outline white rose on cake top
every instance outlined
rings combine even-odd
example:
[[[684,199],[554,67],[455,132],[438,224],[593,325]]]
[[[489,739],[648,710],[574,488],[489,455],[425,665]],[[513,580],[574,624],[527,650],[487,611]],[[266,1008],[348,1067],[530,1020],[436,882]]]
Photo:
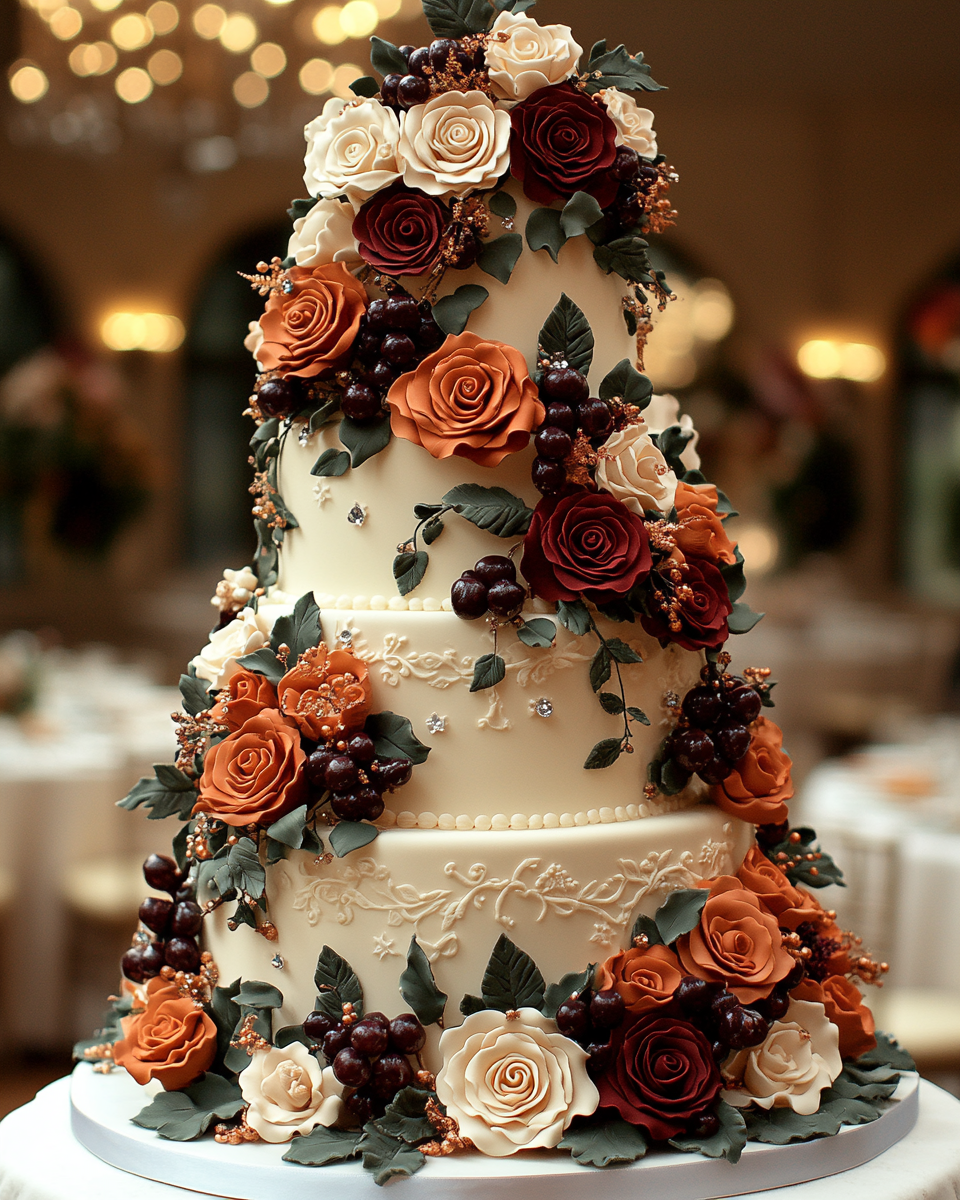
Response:
[[[335,1078],[332,1067],[321,1068],[315,1057],[300,1043],[293,1043],[286,1047],[256,1051],[251,1057],[250,1065],[237,1077],[241,1092],[249,1107],[246,1113],[247,1124],[267,1143],[282,1143],[292,1140],[295,1134],[307,1135],[319,1125],[330,1127],[339,1119],[342,1109],[342,1086]]]
[[[288,243],[287,256],[293,258],[298,267],[311,267],[342,261],[349,267],[359,265],[362,261],[352,227],[355,214],[351,206],[335,199],[320,199],[304,216],[294,221],[293,230]]]
[[[587,1052],[557,1031],[556,1023],[530,1006],[509,1014],[486,1009],[468,1016],[459,1027],[444,1031],[438,1044],[443,1063],[436,1080],[436,1090],[449,1115],[458,1120],[461,1135],[469,1138],[480,1152],[499,1158],[527,1149],[556,1147],[574,1116],[594,1113],[599,1102],[599,1092],[586,1070]]]
[[[642,517],[645,511],[654,509],[666,514],[673,507],[677,484],[676,475],[667,465],[663,455],[653,442],[645,422],[641,422],[613,433],[599,450],[599,460],[596,470],[596,480],[601,488],[621,501],[628,509]]]
[[[238,659],[263,647],[268,643],[274,617],[245,608],[231,621],[213,633],[206,647],[190,661],[198,678],[206,680],[218,688],[224,687],[236,671]]]
[[[682,432],[692,433],[692,437],[687,443],[680,457],[681,462],[688,471],[700,469],[701,461],[696,449],[699,438],[699,434],[694,427],[692,418],[687,414],[680,415],[679,401],[671,394],[655,395],[643,411],[643,418],[650,434],[658,435],[670,426],[678,425]]]
[[[653,129],[654,114],[651,110],[639,106],[631,96],[614,87],[602,89],[600,94],[604,102],[607,112],[619,131],[618,141],[634,150],[643,158],[652,159],[656,157],[657,151],[656,135]]]
[[[506,100],[523,100],[542,87],[563,82],[575,72],[583,48],[574,40],[570,27],[559,24],[544,26],[525,16],[502,11],[492,26],[485,50],[485,58],[491,82]]]
[[[402,114],[399,152],[405,184],[434,196],[451,194],[460,196],[477,189],[492,187],[509,166],[511,123],[508,113],[495,108],[493,102],[481,91],[462,92],[454,90],[437,95],[422,105],[416,105]]]
[[[255,361],[257,360],[257,356],[264,339],[264,335],[261,327],[258,321],[252,321],[248,323],[248,332],[243,341],[244,348],[252,355]],[[258,361],[256,363],[258,371],[263,370]]]
[[[345,194],[356,209],[376,192],[390,185],[401,175],[397,155],[400,132],[399,122],[395,111],[373,99],[345,100],[333,97],[326,102],[320,115],[305,127],[307,146],[304,180],[310,194],[328,198]]]
[[[721,1094],[726,1102],[739,1108],[753,1103],[764,1109],[787,1106],[802,1115],[812,1115],[819,1109],[821,1091],[832,1084],[842,1071],[842,1062],[838,1047],[839,1029],[826,1017],[824,1005],[815,1002],[792,1000],[783,1019],[773,1023],[762,1045],[735,1053],[724,1063],[722,1071],[727,1087]]]

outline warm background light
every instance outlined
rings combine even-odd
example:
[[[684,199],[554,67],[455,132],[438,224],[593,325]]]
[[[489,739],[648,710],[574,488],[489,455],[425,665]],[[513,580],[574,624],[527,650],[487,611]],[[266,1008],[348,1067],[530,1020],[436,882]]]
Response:
[[[354,98],[350,85],[357,79],[364,75],[364,71],[354,63],[344,63],[335,68],[330,89],[334,95],[346,99]]]
[[[146,70],[139,67],[130,67],[121,72],[115,80],[115,90],[120,99],[129,104],[137,104],[148,98],[153,90],[153,82]]]
[[[246,13],[232,13],[225,21],[219,33],[219,39],[224,48],[233,53],[241,53],[250,49],[257,42],[258,32],[256,23]]]
[[[328,45],[336,45],[346,40],[347,35],[340,22],[342,7],[335,5],[327,5],[319,10],[313,20],[312,25],[313,32],[318,41]]]
[[[100,12],[109,12],[114,10],[122,4],[122,0],[91,0],[92,6]]]
[[[811,378],[822,379],[840,378],[856,382],[873,382],[881,377],[886,367],[885,357],[880,349],[870,344],[845,342],[828,339],[812,339],[802,345],[797,354],[797,362],[802,372]]]
[[[79,11],[69,6],[65,6],[56,10],[51,16],[49,22],[50,29],[58,39],[66,41],[78,35],[83,26],[83,19]]]
[[[111,349],[121,351],[143,350],[153,352],[169,352],[179,348],[186,333],[182,322],[175,316],[149,312],[138,313],[116,312],[109,315],[102,324],[101,333],[104,344]]]
[[[125,51],[132,51],[146,46],[153,39],[153,29],[149,22],[144,16],[134,13],[129,13],[118,18],[111,27],[110,34],[112,40],[119,49]]]
[[[91,44],[79,44],[72,49],[69,59],[70,69],[77,75],[83,77],[106,74],[116,66],[118,58],[115,48],[109,43],[101,41]]]
[[[287,63],[286,53],[278,43],[264,42],[255,48],[251,55],[251,67],[260,75],[268,79],[274,78],[283,72]]]
[[[339,18],[341,27],[347,36],[355,38],[366,37],[376,29],[380,18],[376,6],[369,0],[349,0],[340,13]]]
[[[47,92],[49,85],[47,77],[42,70],[31,64],[25,64],[15,69],[10,76],[9,84],[11,92],[15,98],[22,103],[29,104],[40,100]]]
[[[148,9],[146,14],[157,35],[167,35],[177,28],[179,21],[179,13],[175,5],[167,0],[157,0]]]
[[[147,68],[150,75],[154,82],[161,86],[168,86],[180,78],[183,70],[182,60],[176,53],[168,49],[161,49],[153,54],[148,61]]]
[[[196,33],[201,37],[207,40],[212,40],[218,37],[226,22],[227,15],[224,9],[216,4],[209,3],[202,5],[193,15],[193,25]]]
[[[766,575],[775,567],[779,553],[779,540],[775,531],[767,525],[758,523],[748,523],[741,526],[738,521],[731,534],[736,542],[744,559],[745,567],[756,577]]]
[[[312,95],[318,95],[328,90],[333,78],[334,68],[329,61],[319,58],[314,58],[305,63],[299,73],[299,82],[302,90]]]
[[[269,95],[269,85],[264,77],[253,70],[242,74],[235,80],[233,87],[233,93],[237,103],[246,108],[256,108],[265,102]]]

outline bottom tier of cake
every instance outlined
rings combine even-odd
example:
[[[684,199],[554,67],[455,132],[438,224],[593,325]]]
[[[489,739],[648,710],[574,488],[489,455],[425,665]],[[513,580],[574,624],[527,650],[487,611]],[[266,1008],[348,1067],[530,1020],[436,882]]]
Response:
[[[478,991],[490,952],[502,932],[534,959],[548,983],[603,959],[627,944],[637,913],[653,914],[670,891],[693,886],[699,879],[736,871],[752,840],[753,828],[708,805],[637,821],[555,829],[490,831],[386,830],[370,845],[327,863],[301,851],[267,869],[269,916],[279,935],[272,942],[247,927],[229,931],[224,908],[206,921],[206,942],[226,984],[238,977],[268,981],[284,994],[279,1024],[298,1024],[315,1005],[314,972],[320,950],[327,944],[351,964],[363,988],[366,1008],[394,1015],[402,1006],[397,984],[414,934],[431,963],[438,986],[448,995],[447,1024],[457,1024],[460,997]]]

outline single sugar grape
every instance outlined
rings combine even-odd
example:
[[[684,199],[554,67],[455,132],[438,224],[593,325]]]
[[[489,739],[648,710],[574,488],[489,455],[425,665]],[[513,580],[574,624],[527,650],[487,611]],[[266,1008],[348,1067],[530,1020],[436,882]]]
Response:
[[[471,573],[465,573],[461,578],[455,581],[451,588],[451,603],[455,614],[463,619],[472,620],[482,617],[487,611],[487,587]]]
[[[143,976],[149,978],[159,975],[163,967],[167,965],[164,952],[165,948],[163,942],[157,941],[146,945],[141,948],[140,960]]]
[[[566,367],[564,368],[552,368],[545,373],[540,384],[540,395],[550,401],[558,401],[574,406],[585,401],[589,398],[589,387],[586,377],[574,368]]]
[[[200,964],[200,950],[194,938],[176,937],[167,941],[165,949],[165,963],[176,971],[182,971],[193,974],[198,971]]]
[[[544,425],[557,427],[568,433],[573,434],[576,429],[576,415],[573,409],[569,405],[559,402],[551,402],[546,408]]]
[[[718,1116],[712,1112],[705,1112],[695,1118],[695,1122],[691,1129],[693,1137],[704,1142],[716,1135],[720,1128],[720,1122]]]
[[[442,72],[447,70],[450,53],[454,55],[455,61],[459,57],[461,50],[459,43],[451,38],[440,38],[433,40],[428,49],[429,63],[435,72]]]
[[[344,1100],[345,1107],[356,1119],[362,1127],[375,1116],[379,1115],[377,1103],[367,1089],[366,1088],[355,1091]]]
[[[359,815],[358,819],[372,821],[378,819],[384,809],[384,804],[380,792],[372,786],[366,786],[361,788],[355,793],[357,800]]]
[[[537,433],[535,440],[535,447],[538,454],[543,458],[550,460],[564,460],[572,449],[573,441],[569,433],[557,426],[547,426]]]
[[[516,569],[512,560],[508,557],[500,555],[488,555],[477,561],[471,573],[475,577],[479,579],[488,587],[497,582],[505,581],[513,583],[516,579]]]
[[[692,772],[698,771],[712,761],[715,751],[713,740],[707,732],[694,728],[676,731],[672,738],[672,755],[683,769]]]
[[[351,757],[359,763],[364,764],[372,762],[376,754],[375,746],[372,738],[368,734],[360,732],[352,736],[347,745],[347,751]]]
[[[412,73],[402,77],[399,82],[397,90],[398,103],[404,108],[410,108],[426,102],[430,96],[430,86],[427,80],[420,75]],[[411,56],[411,60],[416,56]]]
[[[609,405],[604,400],[597,398],[589,398],[579,405],[577,412],[579,424],[586,434],[592,438],[606,438],[613,429],[613,415]]]
[[[172,913],[170,921],[170,933],[177,937],[194,937],[199,933],[203,923],[203,909],[191,899],[177,903]]]
[[[726,779],[733,769],[730,763],[720,755],[715,755],[707,764],[696,772],[700,779],[712,786],[718,785]]]
[[[614,161],[611,167],[611,171],[615,178],[622,182],[637,178],[640,166],[639,154],[629,146],[621,145],[617,149]]]
[[[697,686],[688,691],[682,702],[682,712],[692,726],[707,730],[712,728],[724,711],[724,704],[718,690],[709,686]]]
[[[716,985],[689,975],[683,977],[674,994],[675,1000],[685,1014],[695,1014],[703,1012],[708,1008],[713,997],[717,990]]]
[[[400,369],[383,359],[379,359],[372,366],[366,376],[369,382],[375,387],[387,391],[397,377]]]
[[[419,1052],[425,1043],[426,1035],[424,1027],[414,1013],[403,1013],[394,1018],[389,1025],[389,1036],[391,1048],[405,1054],[414,1054]]]
[[[403,786],[408,783],[412,775],[412,762],[405,758],[384,759],[381,763],[379,773],[380,779],[386,788],[392,789]]]
[[[372,1074],[372,1067],[368,1058],[351,1045],[340,1050],[336,1055],[332,1064],[335,1077],[343,1085],[353,1087],[361,1087],[370,1081]]]
[[[340,754],[329,760],[324,773],[324,783],[327,788],[336,792],[345,792],[353,788],[357,781],[358,769],[356,762],[348,755]]]
[[[380,351],[384,359],[392,365],[401,367],[410,363],[416,356],[416,346],[413,340],[407,333],[389,333],[384,337]]]
[[[594,994],[589,1005],[589,1014],[594,1027],[602,1029],[611,1029],[622,1023],[625,1013],[625,1004],[621,995],[614,989],[603,989]]]
[[[121,971],[125,977],[135,983],[142,983],[146,977],[143,966],[142,947],[136,946],[127,950],[121,958]]]
[[[325,788],[325,774],[327,766],[338,755],[337,751],[326,749],[318,749],[308,756],[304,765],[304,773],[309,783],[315,787]]]
[[[738,1050],[762,1043],[769,1031],[769,1024],[756,1010],[738,1007],[724,1010],[717,1018],[716,1035],[718,1040],[725,1042],[731,1049]]]
[[[710,1004],[710,1010],[714,1017],[718,1017],[723,1013],[740,1008],[740,1002],[734,994],[724,989],[714,994]]]
[[[150,887],[173,894],[178,890],[182,877],[181,873],[175,861],[167,856],[152,853],[145,861],[142,868],[145,881]]]
[[[277,418],[292,415],[300,409],[302,402],[302,393],[292,378],[272,377],[261,382],[257,389],[257,405],[263,415],[269,418]]]
[[[354,1050],[371,1058],[376,1057],[383,1053],[387,1048],[389,1040],[389,1024],[385,1027],[379,1022],[365,1017],[352,1026],[350,1032],[350,1042]]]
[[[611,1042],[594,1042],[587,1045],[586,1050],[588,1055],[587,1066],[588,1074],[593,1078],[600,1076],[609,1068],[613,1060],[613,1046]]]
[[[566,1036],[576,1040],[582,1037],[590,1030],[591,1026],[589,1011],[587,1006],[582,1000],[572,998],[559,1005],[556,1016],[557,1026],[560,1032]]]
[[[566,483],[566,471],[562,464],[554,460],[549,460],[537,457],[534,461],[531,474],[533,483],[542,494],[547,495],[560,491]]]
[[[722,758],[733,764],[739,762],[748,751],[752,737],[746,726],[735,723],[724,723],[714,728],[712,735],[713,741]]]
[[[424,77],[426,68],[430,66],[430,52],[428,47],[418,47],[412,51],[407,60],[408,71],[415,76]]]
[[[342,820],[353,821],[358,821],[364,818],[367,806],[359,790],[340,793],[333,793],[330,798],[330,806],[335,816]]]
[[[305,1034],[313,1043],[320,1044],[327,1033],[336,1027],[338,1023],[328,1015],[315,1009],[305,1017],[303,1023],[303,1029]]]
[[[141,923],[156,934],[163,934],[166,929],[174,908],[173,901],[154,897],[148,897],[139,905],[138,916]]]
[[[755,689],[747,685],[734,688],[725,694],[724,702],[729,714],[743,724],[750,724],[759,716],[762,706],[762,699]]]
[[[344,1026],[342,1022],[338,1022],[322,1038],[323,1053],[330,1063],[336,1058],[337,1054],[350,1044],[350,1034],[349,1027]]]
[[[413,1082],[414,1072],[407,1058],[400,1053],[388,1051],[380,1056],[374,1064],[371,1085],[374,1094],[384,1099],[392,1099],[396,1093]]]
[[[368,384],[357,382],[353,382],[344,390],[341,400],[341,408],[345,416],[358,421],[371,420],[381,412],[381,404],[379,396],[373,387]]]
[[[395,106],[398,102],[398,86],[402,76],[398,73],[392,73],[385,76],[381,84],[380,92],[383,103],[389,106]]]
[[[502,580],[490,586],[487,593],[487,602],[489,610],[497,617],[506,620],[512,619],[519,614],[523,607],[526,597],[525,589],[517,583]]]
[[[400,294],[389,297],[385,302],[388,329],[408,331],[417,329],[421,319],[420,309],[416,300],[408,294]]]
[[[370,301],[366,311],[367,328],[382,335],[388,331],[387,309],[387,301],[381,297]]]
[[[776,988],[766,999],[756,1002],[754,1007],[769,1021],[775,1021],[781,1019],[787,1012],[790,1002],[789,995]]]

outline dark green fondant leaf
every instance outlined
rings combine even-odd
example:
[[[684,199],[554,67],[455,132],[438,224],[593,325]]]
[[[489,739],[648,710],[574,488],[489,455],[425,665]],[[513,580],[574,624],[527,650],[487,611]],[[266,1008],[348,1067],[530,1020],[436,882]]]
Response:
[[[461,1014],[465,1017],[469,1016],[477,1012],[484,1011],[487,1007],[481,998],[467,994],[462,999],[459,1006]]]
[[[558,617],[562,624],[571,632],[578,636],[582,636],[588,632],[591,626],[591,618],[588,610],[582,601],[577,600],[572,602],[560,601],[558,605]]]
[[[402,75],[407,73],[407,63],[406,59],[397,46],[375,35],[370,38],[371,51],[370,56],[371,65],[380,75],[384,76],[394,73],[398,73]]]
[[[545,997],[545,983],[543,977],[531,958],[511,941],[505,934],[501,934],[488,961],[481,987],[482,997],[487,1008],[506,1012],[526,1007],[542,1009]]]
[[[425,1159],[422,1153],[401,1140],[386,1135],[369,1122],[364,1128],[358,1145],[364,1168],[372,1173],[376,1184],[381,1187],[392,1179],[412,1176],[424,1165]],[[435,1],[425,0],[425,7]]]
[[[746,582],[743,561],[732,564],[719,564],[719,568],[727,587],[729,599],[733,603],[739,600],[746,588]]]
[[[318,458],[310,472],[313,477],[338,477],[344,475],[351,465],[351,459],[350,454],[344,451],[331,448],[324,451]]]
[[[606,646],[611,656],[620,664],[635,664],[643,662],[641,656],[629,645],[618,638],[607,639]]]
[[[657,91],[664,89],[652,79],[650,66],[646,64],[642,52],[632,56],[622,44],[611,50],[607,50],[605,39],[595,43],[591,50],[586,70],[590,77],[586,85],[587,93],[593,93],[604,88],[614,87],[627,91],[634,90]],[[599,72],[599,78],[592,77]]]
[[[320,611],[315,601],[313,593],[309,592],[299,598],[296,602],[292,614],[279,617],[274,624],[271,636],[271,649],[276,653],[283,644],[289,648],[291,665],[305,652],[317,646],[323,637],[320,622]]]
[[[583,191],[577,191],[566,203],[560,215],[560,227],[568,239],[582,234],[603,218],[603,212],[595,197]]]
[[[339,425],[339,436],[342,443],[350,452],[352,467],[357,467],[386,448],[391,437],[390,417],[384,417],[373,421],[360,423],[344,416]]]
[[[543,352],[549,356],[558,355],[567,361],[568,365],[586,375],[589,371],[594,351],[594,338],[588,322],[582,310],[564,293],[548,317],[540,331],[538,343]]]
[[[425,1109],[427,1100],[431,1098],[431,1092],[409,1085],[398,1092],[381,1117],[374,1118],[372,1123],[382,1134],[411,1145],[436,1138],[436,1130],[427,1117]]]
[[[443,503],[480,528],[501,537],[512,537],[527,532],[533,512],[520,498],[500,487],[486,487],[476,484],[461,484],[448,491],[443,498]]]
[[[493,11],[486,0],[423,0],[423,11],[431,30],[436,37],[459,38],[472,33],[482,33],[487,29],[493,16]]]
[[[434,319],[443,332],[449,334],[458,334],[464,331],[470,316],[489,296],[487,289],[477,284],[466,284],[458,287],[453,294],[440,298],[434,305],[432,310]]]
[[[241,981],[239,977],[227,986],[218,986],[213,989],[210,1006],[210,1012],[217,1028],[217,1056],[215,1061],[218,1071],[224,1066],[224,1061],[230,1053],[230,1044],[235,1030],[241,1019],[241,1010],[234,1000],[240,989]]]
[[[415,589],[423,580],[429,561],[429,555],[424,551],[398,553],[393,562],[393,572],[400,595],[405,596]]]
[[[426,545],[431,545],[442,535],[444,528],[444,523],[439,517],[435,517],[427,522],[422,529],[421,534]]]
[[[819,848],[815,831],[807,826],[789,830],[787,837],[779,844],[763,848],[766,854],[773,862],[782,862],[778,856],[783,853],[793,860],[799,855],[799,861],[789,861],[786,872],[790,882],[813,888],[822,888],[832,884],[844,886],[843,873],[830,856]],[[817,856],[810,861],[804,857],[811,852]],[[793,842],[789,838],[797,833],[799,841]],[[811,874],[811,868],[816,868],[816,874]]]
[[[363,1012],[363,994],[358,978],[349,963],[328,946],[324,945],[319,957],[314,977],[314,981],[317,993],[316,1009],[338,1020],[342,1015],[342,1004],[351,1003],[355,1011],[362,1016]]]
[[[561,214],[558,210],[546,207],[541,207],[533,210],[528,217],[525,228],[525,237],[530,250],[534,252],[544,249],[548,251],[554,262],[558,262],[559,253],[567,239],[561,225]]]
[[[207,1073],[198,1081],[182,1091],[167,1091],[159,1093],[152,1102],[130,1120],[140,1127],[155,1130],[159,1136],[167,1140],[186,1141],[199,1137],[215,1120],[224,1121],[234,1117],[242,1109],[244,1102],[238,1087],[220,1075]]]
[[[655,917],[656,923],[665,944],[669,945],[682,935],[693,929],[698,923],[709,893],[706,888],[680,889],[672,893],[658,910]]]
[[[424,1025],[436,1024],[441,1021],[448,996],[438,989],[432,969],[426,955],[413,935],[408,949],[406,969],[400,974],[399,989],[404,1001]]]
[[[299,198],[292,201],[291,206],[287,211],[288,218],[293,222],[306,216],[317,203],[317,199],[313,197]]]
[[[282,1161],[310,1167],[321,1167],[326,1165],[345,1161],[358,1156],[362,1130],[342,1130],[319,1125],[308,1135],[295,1137],[286,1152],[282,1157]]]
[[[647,726],[651,724],[650,720],[642,710],[634,706],[628,706],[626,711],[631,719]]]
[[[631,931],[631,943],[636,939],[645,935],[649,946],[662,944],[663,940],[655,920],[651,917],[641,913],[637,917]]]
[[[738,601],[733,604],[733,612],[729,615],[727,623],[730,634],[740,634],[748,632],[763,618],[764,614],[754,612],[746,603]]]
[[[137,782],[125,798],[117,802],[117,806],[130,811],[144,805],[149,819],[162,819],[173,815],[184,821],[188,819],[198,798],[195,782],[172,765],[154,764],[155,778],[144,777]]]
[[[279,1048],[284,1048],[289,1045],[297,1043],[310,1047],[315,1044],[305,1033],[302,1025],[284,1026],[274,1034],[274,1045]]]
[[[517,209],[516,200],[508,192],[498,191],[489,196],[488,205],[490,212],[499,217],[510,220],[515,216]]]
[[[681,767],[673,758],[665,760],[661,765],[659,788],[666,795],[676,795],[683,791],[689,783],[691,774]]]
[[[207,682],[188,674],[181,674],[179,682],[179,688],[182,698],[184,711],[189,715],[194,716],[210,707],[212,703]]]
[[[606,274],[615,273],[631,283],[650,281],[650,264],[647,252],[649,244],[643,239],[635,236],[619,237],[604,245],[599,245],[594,248],[594,258],[598,265]]]
[[[604,378],[600,385],[598,394],[601,399],[608,400],[619,397],[626,403],[634,405],[642,409],[646,407],[652,395],[653,389],[651,381],[643,375],[625,357]]]
[[[267,832],[268,837],[293,849],[301,849],[303,842],[307,809],[306,803],[286,814],[268,827]]]
[[[426,761],[431,748],[423,744],[414,734],[411,723],[408,719],[386,710],[379,713],[371,714],[365,722],[364,730],[374,741],[377,754],[383,757],[396,757],[407,758],[416,766]]]
[[[556,1017],[557,1011],[561,1005],[573,996],[577,996],[590,985],[594,977],[595,967],[591,965],[580,973],[573,972],[565,974],[558,982],[550,985],[546,988],[542,1010],[544,1016],[552,1019]]]
[[[520,235],[514,232],[507,232],[496,238],[482,243],[481,249],[476,261],[477,267],[503,284],[509,283],[514,267],[522,252],[523,241]]]
[[[615,763],[623,753],[623,737],[602,739],[594,745],[584,763],[584,769],[590,770],[607,768]]]
[[[606,645],[601,643],[594,655],[589,670],[589,678],[591,686],[594,692],[598,692],[611,676],[611,655]]]
[[[380,88],[379,82],[373,76],[362,76],[352,81],[349,85],[350,89],[356,96],[370,98],[378,95]]]
[[[283,1003],[283,994],[274,986],[258,980],[244,980],[239,991],[234,999],[241,1008],[260,1009],[272,1009],[281,1007]]]
[[[517,631],[518,639],[525,645],[536,648],[545,648],[553,645],[556,635],[556,627],[553,622],[545,618],[533,618],[524,622]]]
[[[348,854],[367,845],[378,837],[379,831],[376,826],[360,821],[352,821],[340,820],[330,831],[329,840],[335,855],[340,859]]]
[[[444,507],[442,503],[437,504],[419,503],[414,506],[414,513],[418,521],[422,521],[439,514],[443,511]]]
[[[889,1066],[899,1071],[911,1071],[916,1070],[916,1065],[910,1054],[900,1046],[894,1038],[884,1032],[877,1030],[875,1035],[877,1040],[877,1046],[858,1058],[855,1064],[858,1068],[867,1069],[876,1066]]]
[[[710,1158],[724,1158],[734,1164],[738,1162],[747,1140],[746,1122],[739,1109],[721,1101],[714,1110],[721,1126],[711,1138],[699,1139],[691,1135],[679,1136],[669,1140],[670,1145],[682,1151],[699,1153]]]
[[[743,1111],[748,1139],[770,1144],[783,1145],[822,1136],[834,1136],[839,1130],[842,1123],[840,1117],[822,1106],[817,1113],[810,1115],[801,1115],[788,1108],[775,1108],[768,1111],[760,1109],[747,1109]]]
[[[238,660],[239,664],[249,670],[262,675],[270,682],[276,685],[286,672],[286,668],[269,647],[264,647],[244,656]]]
[[[474,666],[474,673],[470,688],[471,692],[481,691],[499,684],[505,677],[506,669],[504,660],[498,655],[489,652],[477,659]]]
[[[574,1161],[579,1165],[587,1167],[600,1167],[636,1161],[645,1155],[649,1146],[648,1138],[639,1127],[631,1125],[620,1118],[607,1121],[576,1126],[568,1128],[557,1148],[569,1150]]]
[[[600,692],[598,698],[604,711],[613,715],[618,715],[624,712],[625,707],[623,701],[620,696],[610,692]]]

